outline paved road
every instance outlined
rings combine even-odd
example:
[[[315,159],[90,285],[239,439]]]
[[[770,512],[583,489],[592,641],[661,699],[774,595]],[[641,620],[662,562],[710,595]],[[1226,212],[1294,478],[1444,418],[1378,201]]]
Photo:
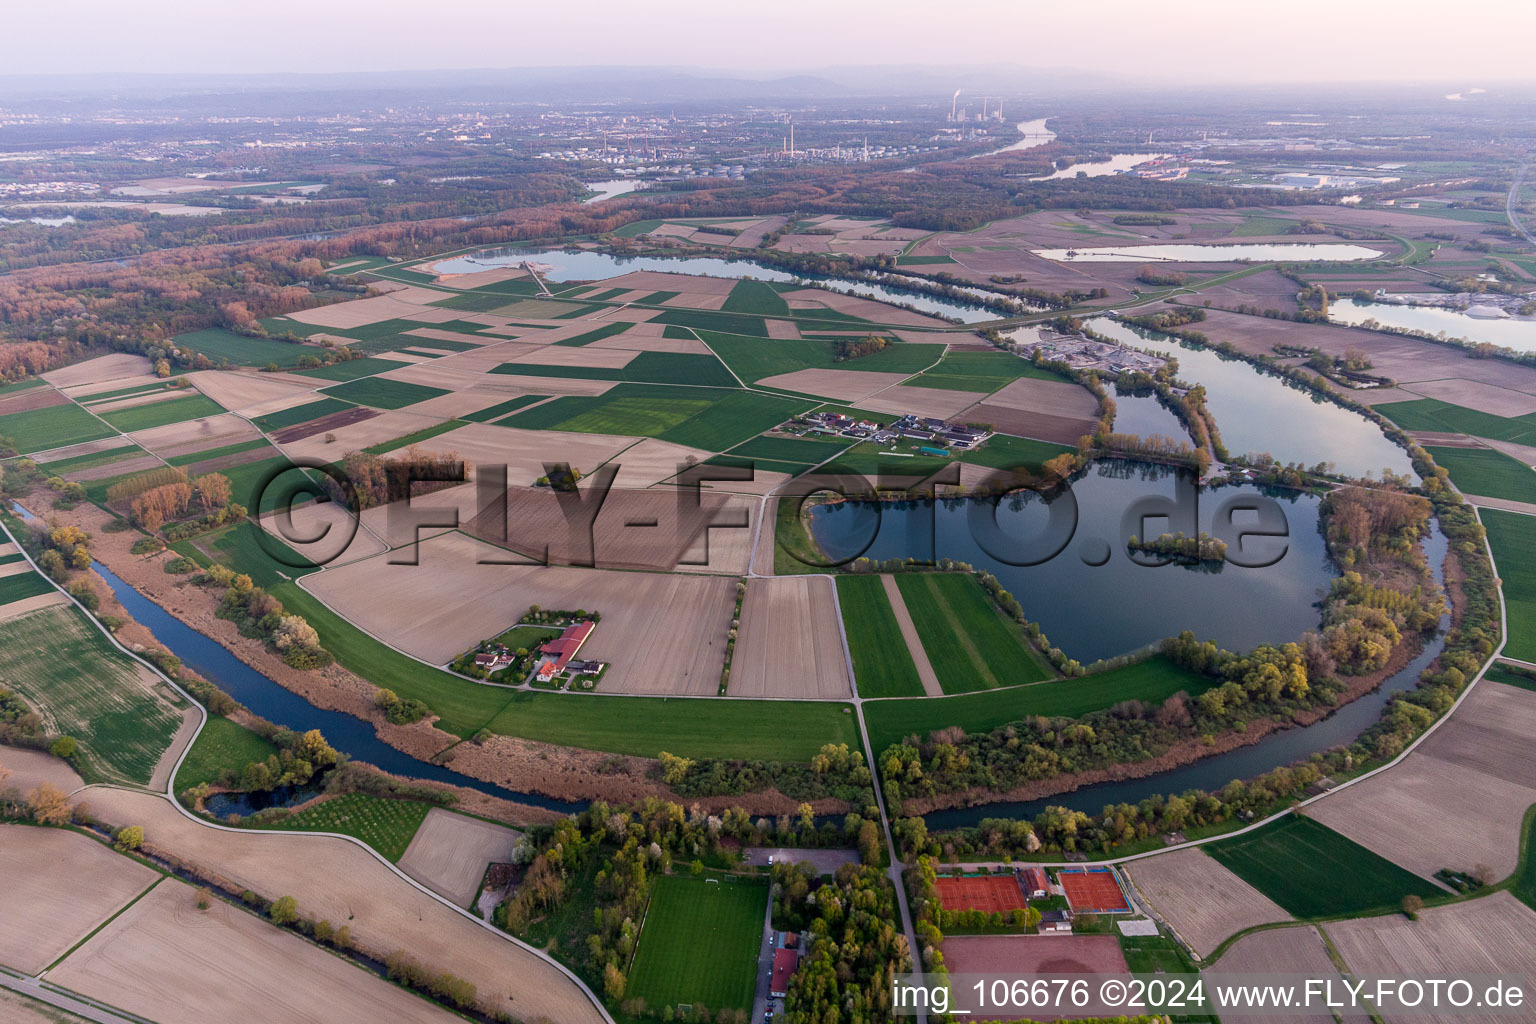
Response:
[[[1506,208],[1506,215],[1512,227],[1524,237],[1531,245],[1536,246],[1536,237],[1525,226],[1516,214],[1515,207],[1527,168],[1526,164],[1522,163],[1521,169],[1517,172],[1507,199]]]
[[[772,923],[773,901],[771,895],[765,913],[758,965],[757,978],[752,1012],[748,1024],[758,1024],[762,1021],[768,1005],[773,960],[775,954]]]
[[[0,973],[0,986],[99,1024],[148,1024],[142,1018],[66,995],[46,987],[36,978],[17,978],[5,973]]]

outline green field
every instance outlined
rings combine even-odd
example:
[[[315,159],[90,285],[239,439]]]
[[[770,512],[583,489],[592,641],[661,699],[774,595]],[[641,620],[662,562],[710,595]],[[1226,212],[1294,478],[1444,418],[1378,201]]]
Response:
[[[1508,621],[1508,638],[1504,652],[1507,656],[1524,661],[1536,661],[1536,517],[1498,510],[1482,509],[1479,514],[1487,532],[1502,587]]]
[[[335,398],[325,398],[306,404],[277,411],[253,420],[258,428],[270,432],[309,421],[354,407],[352,403],[342,401]]]
[[[709,399],[664,398],[632,397],[618,397],[602,402],[599,406],[560,422],[555,430],[652,437],[657,436],[685,422],[688,418],[709,408],[712,403]]]
[[[944,347],[938,344],[897,342],[873,354],[839,362],[835,358],[835,342],[828,339],[784,339],[772,340],[704,330],[700,332],[701,339],[743,380],[750,383],[764,378],[807,368],[836,369],[908,374],[918,373],[939,359]]]
[[[542,395],[523,395],[516,398],[462,416],[461,419],[472,422],[489,422],[511,414],[520,409],[549,397]]]
[[[908,383],[915,386],[990,393],[1019,378],[1026,377],[1056,381],[1064,380],[1061,376],[1048,370],[1037,368],[1030,360],[1002,351],[953,351],[944,355],[938,365]]]
[[[49,732],[75,737],[79,744],[75,765],[85,781],[146,784],[180,724],[184,701],[162,682],[141,682],[140,670],[96,629],[76,607],[53,605],[8,620],[0,634],[0,678],[43,716]]]
[[[1100,673],[954,697],[872,701],[863,705],[875,756],[910,734],[924,735],[950,725],[959,725],[968,733],[984,733],[1031,716],[1074,718],[1132,699],[1157,704],[1181,690],[1197,696],[1216,682],[1182,668],[1159,657]]]
[[[280,367],[292,367],[305,355],[317,356],[322,351],[312,346],[261,338],[249,338],[216,328],[179,335],[173,339],[178,346],[207,356],[216,363],[223,361],[236,365],[261,367],[273,362]],[[291,329],[300,334],[323,331],[328,329],[284,321],[276,326],[278,330]]]
[[[660,435],[662,440],[712,451],[725,450],[778,425],[818,403],[803,400],[743,391],[729,393],[706,409]]]
[[[1048,460],[1062,454],[1076,451],[1074,447],[1008,435],[993,435],[980,449],[961,454],[961,461],[970,464],[1011,471],[1022,468],[1037,470]]]
[[[269,449],[274,456],[278,452],[264,439],[256,439],[207,450],[169,457],[165,460],[169,465],[181,467],[260,449]]]
[[[731,449],[729,455],[753,459],[764,459],[814,465],[830,459],[851,445],[854,440],[847,438],[760,437],[751,439]]]
[[[346,401],[375,408],[395,410],[450,393],[446,390],[407,382],[373,377],[354,380],[325,389],[320,393]]]
[[[1432,399],[1423,399],[1415,401],[1383,404],[1373,407],[1405,430],[1418,431],[1464,433],[1479,437],[1523,443],[1533,443],[1531,439],[1536,437],[1536,414],[1508,418]]]
[[[164,380],[148,385],[138,385],[110,391],[93,393],[89,395],[79,397],[77,401],[82,405],[88,406],[110,402],[119,398],[136,397],[170,389],[172,382],[168,380]]]
[[[67,473],[92,468],[146,455],[144,450],[133,444],[128,444],[123,447],[101,452],[91,453],[37,465],[39,470],[49,476],[61,476]]]
[[[82,442],[111,436],[118,432],[80,406],[70,403],[26,411],[0,415],[0,438],[9,439],[22,454],[55,449]]]
[[[1005,618],[974,578],[967,574],[918,572],[900,574],[895,578],[933,668],[946,694],[957,694],[1039,681],[1050,677],[1051,672],[1033,650],[1017,624]]]
[[[101,418],[120,431],[127,433],[219,414],[226,411],[210,398],[200,394],[196,394],[98,414]]]
[[[697,309],[686,309],[671,307],[649,322],[703,331],[715,331],[764,339],[768,338],[767,326],[761,316]]]
[[[422,802],[382,798],[360,793],[349,793],[319,801],[295,813],[257,827],[270,830],[338,833],[359,838],[392,862],[399,861],[432,805]]]
[[[1498,662],[1489,667],[1485,678],[1492,681],[1536,692],[1536,675],[1527,675],[1520,671],[1513,664],[1506,662]]]
[[[212,784],[218,782],[225,770],[241,771],[250,762],[262,761],[278,753],[278,749],[260,735],[224,717],[210,714],[175,775],[174,791],[178,793],[202,783]]]
[[[863,697],[890,697],[923,696],[924,690],[880,578],[873,575],[839,575],[836,580],[838,596],[859,694]]]
[[[1464,493],[1485,497],[1536,503],[1536,472],[1523,463],[1491,449],[1427,447],[1437,463],[1448,471],[1456,488]]]
[[[491,372],[511,375],[616,381],[672,385],[688,385],[721,388],[738,387],[738,381],[720,361],[712,355],[660,352],[643,352],[621,368],[541,365],[530,363],[504,363],[493,368]]]
[[[722,311],[730,312],[776,316],[787,316],[791,314],[788,304],[772,286],[764,282],[747,280],[741,280],[734,285],[729,295],[721,307]]]
[[[378,686],[393,689],[402,699],[421,698],[441,719],[438,727],[466,738],[483,727],[508,735],[582,748],[652,757],[664,750],[682,756],[809,761],[824,743],[859,744],[856,722],[846,705],[834,702],[670,701],[652,698],[505,690],[477,685],[411,659],[356,629],[294,583],[281,583],[270,588],[288,610],[304,616],[319,633],[323,644],[345,667]],[[771,707],[776,728],[763,730],[765,709]]]
[[[0,606],[48,593],[56,589],[42,575],[30,569],[26,572],[0,577]],[[0,686],[5,681],[0,678]]]
[[[1411,894],[1426,898],[1443,895],[1444,891],[1325,826],[1295,813],[1244,835],[1206,845],[1202,849],[1297,918],[1310,918],[1361,914],[1373,910],[1397,908],[1403,896]]]
[[[367,453],[381,455],[422,442],[431,438],[457,429],[465,425],[461,420],[449,420],[420,429],[394,439],[369,446],[363,450]]]
[[[626,331],[633,325],[628,322],[612,322],[603,325],[593,330],[555,342],[556,345],[565,346],[581,347],[602,339],[620,334]]]
[[[727,876],[718,880],[664,875],[656,879],[630,975],[626,994],[643,997],[651,1007],[661,1007],[689,1003],[716,1011],[726,1008],[748,1011],[752,1005],[760,945],[768,899],[767,882]]]
[[[410,364],[400,361],[369,356],[364,358],[350,360],[319,368],[297,371],[300,375],[321,379],[335,381],[346,381],[381,373]]]

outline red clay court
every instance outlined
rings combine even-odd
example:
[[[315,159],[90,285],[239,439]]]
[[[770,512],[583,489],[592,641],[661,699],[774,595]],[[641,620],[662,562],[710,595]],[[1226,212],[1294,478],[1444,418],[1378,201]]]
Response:
[[[951,877],[940,876],[935,881],[941,904],[948,910],[979,910],[987,913],[1006,912],[1024,908],[1027,904],[1016,878],[1010,874]]]
[[[1129,905],[1112,872],[1103,868],[1086,870],[1072,870],[1064,869],[1058,872],[1058,882],[1062,885],[1073,912],[1106,913],[1129,912]]]

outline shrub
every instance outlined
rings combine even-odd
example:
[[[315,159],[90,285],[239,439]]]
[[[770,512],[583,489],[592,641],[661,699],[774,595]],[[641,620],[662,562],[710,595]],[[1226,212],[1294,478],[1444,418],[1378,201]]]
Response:
[[[52,755],[64,759],[69,759],[75,756],[77,749],[77,741],[71,736],[61,736],[54,740],[49,749]]]
[[[144,839],[144,833],[141,826],[127,826],[120,829],[114,834],[114,847],[121,851],[134,851],[140,848]]]

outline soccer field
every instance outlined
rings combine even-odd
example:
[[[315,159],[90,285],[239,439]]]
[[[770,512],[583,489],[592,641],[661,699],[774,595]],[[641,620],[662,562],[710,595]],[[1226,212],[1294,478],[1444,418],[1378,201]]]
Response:
[[[726,877],[718,881],[665,875],[656,881],[626,993],[645,998],[649,1006],[658,1008],[688,1003],[715,1011],[722,1008],[751,1009],[768,894],[766,882]]]

